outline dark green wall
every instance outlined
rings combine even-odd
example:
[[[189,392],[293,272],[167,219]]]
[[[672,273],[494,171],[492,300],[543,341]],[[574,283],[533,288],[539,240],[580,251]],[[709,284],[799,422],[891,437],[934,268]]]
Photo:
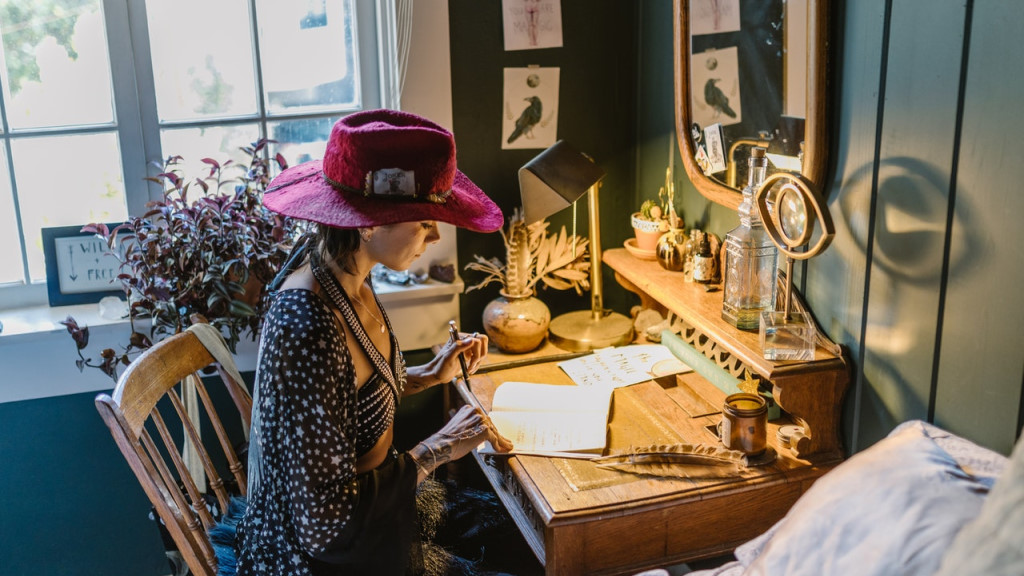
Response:
[[[627,215],[634,209],[637,81],[637,26],[640,4],[613,0],[562,0],[563,48],[504,52],[500,2],[481,2],[477,0],[452,0],[449,4],[454,121],[453,130],[457,142],[459,167],[497,202],[507,216],[520,205],[517,170],[543,150],[501,150],[501,129],[503,98],[503,68],[536,65],[561,68],[557,136],[594,158],[607,173],[599,194],[603,246],[620,246],[631,230]],[[476,255],[505,258],[502,240],[498,234],[479,234],[458,230],[458,259],[465,265]],[[462,329],[482,330],[481,313],[487,303],[498,296],[499,287],[495,285],[461,296]],[[589,295],[545,290],[538,296],[554,310],[590,309]],[[609,270],[604,270],[605,306],[620,309],[628,306],[627,294],[616,285]],[[549,231],[556,231],[565,224],[571,233],[571,208],[551,218]],[[579,234],[586,235],[587,205],[580,201],[578,209]],[[470,286],[480,279],[471,272],[463,272],[463,280]]]
[[[93,404],[94,392],[44,399],[0,404],[0,575],[9,576],[130,574],[134,576],[163,575],[169,572],[157,526],[148,516],[149,502],[116,446]]]

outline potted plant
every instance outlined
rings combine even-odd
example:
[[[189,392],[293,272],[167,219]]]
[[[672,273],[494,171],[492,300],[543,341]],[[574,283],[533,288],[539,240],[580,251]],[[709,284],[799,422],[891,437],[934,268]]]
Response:
[[[681,223],[674,209],[674,189],[668,176],[665,177],[668,186],[659,188],[658,200],[645,200],[642,204],[639,211],[632,213],[631,222],[634,229],[637,250],[653,253],[662,235],[674,228],[681,228]]]
[[[509,220],[507,231],[501,230],[506,252],[505,260],[474,255],[475,261],[466,265],[464,269],[486,273],[483,280],[467,289],[468,293],[497,281],[501,286],[500,296],[485,307],[483,318],[484,329],[491,341],[502,351],[516,353],[527,352],[539,346],[546,336],[551,314],[545,303],[534,296],[538,285],[558,290],[575,289],[578,295],[590,288],[589,274],[590,266],[587,238],[567,234],[564,225],[558,234],[547,234],[548,221],[544,220],[528,224],[524,220],[522,212],[517,209]]]
[[[161,173],[147,179],[165,186],[162,200],[148,203],[149,211],[112,229],[102,224],[89,224],[82,229],[102,237],[121,264],[118,279],[126,294],[131,332],[128,344],[119,352],[107,347],[96,360],[84,357],[83,352],[89,342],[88,327],[81,327],[70,315],[63,323],[77,344],[79,368],[97,367],[116,380],[119,366],[130,364],[130,357],[151,346],[153,341],[185,329],[199,316],[221,331],[233,353],[242,333],[256,334],[265,298],[265,285],[273,278],[287,256],[289,245],[298,231],[294,222],[263,208],[262,195],[270,179],[270,162],[265,156],[266,138],[241,149],[249,156],[248,166],[205,158],[209,171],[204,177],[187,180],[180,173],[181,156],[172,156],[157,166]],[[136,320],[149,320],[148,334],[137,330]],[[287,164],[279,154],[274,160],[283,170]]]

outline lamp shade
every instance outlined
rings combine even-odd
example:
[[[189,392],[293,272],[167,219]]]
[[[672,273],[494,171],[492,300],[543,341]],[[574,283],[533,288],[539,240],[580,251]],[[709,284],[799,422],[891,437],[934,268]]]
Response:
[[[585,194],[589,188],[601,180],[606,172],[588,156],[577,150],[563,140],[558,140],[555,144],[545,150],[520,168],[518,175],[525,222],[530,223],[541,220],[567,207]]]

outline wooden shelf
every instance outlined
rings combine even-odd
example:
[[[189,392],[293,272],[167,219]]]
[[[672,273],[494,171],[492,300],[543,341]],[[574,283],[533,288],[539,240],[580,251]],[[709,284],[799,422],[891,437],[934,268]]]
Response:
[[[671,311],[683,320],[685,327],[681,335],[686,342],[736,377],[743,377],[745,369],[772,383],[774,399],[806,429],[806,437],[800,439],[796,452],[801,456],[812,454],[830,454],[841,458],[842,453],[838,427],[843,396],[849,381],[849,365],[838,346],[826,340],[828,347],[818,346],[814,361],[779,362],[763,359],[758,333],[739,330],[721,318],[722,290],[708,292],[702,284],[685,282],[682,273],[665,270],[657,262],[637,259],[622,248],[604,251],[602,261],[615,271],[617,281],[624,287],[640,296],[643,307],[655,309],[661,312]]]

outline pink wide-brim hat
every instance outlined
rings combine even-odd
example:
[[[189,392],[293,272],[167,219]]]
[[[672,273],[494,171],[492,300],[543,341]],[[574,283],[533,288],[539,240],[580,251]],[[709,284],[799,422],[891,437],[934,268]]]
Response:
[[[343,118],[334,125],[322,160],[311,161],[288,168],[275,177],[264,194],[263,203],[269,209],[283,215],[339,228],[352,229],[414,221],[441,221],[479,232],[492,232],[501,228],[504,222],[502,211],[487,195],[456,167],[456,148],[452,134],[437,124],[411,113],[382,109],[354,113]]]

